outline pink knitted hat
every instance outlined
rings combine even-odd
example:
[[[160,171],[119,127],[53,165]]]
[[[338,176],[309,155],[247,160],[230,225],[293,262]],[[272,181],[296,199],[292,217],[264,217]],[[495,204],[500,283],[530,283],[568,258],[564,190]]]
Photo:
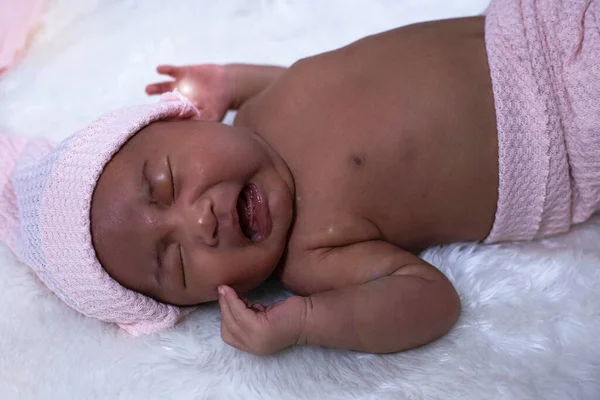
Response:
[[[160,303],[142,294],[126,289],[107,274],[98,261],[91,241],[90,216],[92,194],[105,165],[129,138],[145,126],[157,120],[190,118],[198,114],[198,110],[177,92],[164,95],[158,103],[115,111],[100,118],[84,129],[67,138],[55,148],[44,140],[30,140],[20,137],[0,136],[0,239],[11,247],[21,261],[30,266],[44,283],[60,298],[71,307],[87,316],[114,323],[134,335],[151,333],[173,326],[181,315],[181,308]]]

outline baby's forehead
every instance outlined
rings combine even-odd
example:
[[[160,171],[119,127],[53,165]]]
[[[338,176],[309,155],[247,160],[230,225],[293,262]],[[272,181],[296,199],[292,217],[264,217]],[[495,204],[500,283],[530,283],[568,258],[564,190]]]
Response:
[[[96,186],[92,199],[90,216],[92,243],[98,259],[107,272],[114,274],[113,269],[136,268],[146,265],[151,258],[153,249],[144,232],[144,228],[147,224],[149,215],[143,211],[140,195],[141,187],[138,183],[142,181],[136,177],[137,171],[133,168],[120,171],[113,164],[106,168]]]
[[[189,120],[181,121],[157,121],[149,124],[138,131],[130,137],[118,151],[116,155],[127,153],[144,153],[164,150],[167,148],[180,148],[188,146],[193,136],[203,135],[220,134],[224,132],[235,128],[225,124],[212,122]]]
[[[118,164],[107,164],[97,184],[92,197],[91,210],[90,216],[92,228],[92,235],[112,236],[117,235],[124,229],[133,225],[140,216],[139,210],[136,206],[137,200],[139,196],[135,186],[134,165],[129,168],[123,168]],[[141,178],[136,180],[141,182]]]

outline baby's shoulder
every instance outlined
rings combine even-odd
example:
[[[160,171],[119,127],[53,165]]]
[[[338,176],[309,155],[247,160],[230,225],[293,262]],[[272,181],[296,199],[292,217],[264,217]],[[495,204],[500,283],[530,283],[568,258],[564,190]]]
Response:
[[[331,98],[339,97],[338,92],[344,86],[340,84],[344,72],[348,67],[330,52],[301,59],[293,64],[276,80],[264,90],[246,102],[238,111],[235,123],[255,128],[262,125],[287,126],[294,125],[295,121],[291,122],[290,118],[298,117],[305,119],[325,112],[336,102],[331,102]],[[254,131],[265,130],[262,128]]]

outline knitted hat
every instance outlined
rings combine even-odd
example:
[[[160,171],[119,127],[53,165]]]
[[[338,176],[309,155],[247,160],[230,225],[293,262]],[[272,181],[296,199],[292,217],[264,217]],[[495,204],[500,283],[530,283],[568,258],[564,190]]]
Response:
[[[160,303],[146,296],[123,287],[106,272],[99,263],[92,244],[90,214],[92,194],[104,167],[125,142],[138,131],[154,121],[166,119],[185,119],[198,115],[198,110],[186,99],[175,92],[164,95],[158,103],[119,110],[103,116],[84,129],[71,136],[54,148],[45,140],[30,140],[18,137],[0,136],[0,239],[11,247],[21,261],[30,266],[44,283],[69,306],[86,315],[103,321],[115,323],[133,335],[152,333],[174,325],[180,316],[181,308]]]

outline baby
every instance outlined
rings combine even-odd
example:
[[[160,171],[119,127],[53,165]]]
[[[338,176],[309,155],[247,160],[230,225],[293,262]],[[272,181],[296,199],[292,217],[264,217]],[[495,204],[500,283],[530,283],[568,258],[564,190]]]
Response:
[[[460,299],[446,276],[416,255],[429,246],[455,242],[529,240],[567,231],[571,225],[587,220],[600,206],[600,146],[600,41],[596,15],[600,10],[598,1],[494,0],[484,16],[418,24],[367,37],[344,48],[301,60],[289,68],[246,65],[159,66],[157,71],[175,79],[147,86],[147,94],[164,94],[161,103],[110,113],[51,151],[12,138],[3,140],[5,167],[13,179],[0,188],[3,209],[16,211],[2,213],[0,221],[8,227],[2,237],[60,298],[84,314],[116,323],[134,334],[153,332],[174,325],[186,307],[218,299],[222,315],[222,339],[231,345],[254,354],[270,354],[292,345],[309,344],[375,353],[398,352],[431,342],[449,331],[460,314]],[[261,284],[274,273],[295,296],[266,307],[237,297]],[[220,123],[227,110],[238,110],[233,127]]]

